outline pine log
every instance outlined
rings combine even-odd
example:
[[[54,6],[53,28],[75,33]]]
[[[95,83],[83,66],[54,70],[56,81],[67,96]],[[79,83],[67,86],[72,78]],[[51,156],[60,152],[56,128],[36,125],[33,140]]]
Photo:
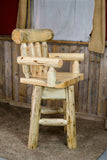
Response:
[[[34,57],[36,57],[35,47],[34,47],[33,43],[29,43],[28,46],[29,56]],[[33,76],[35,77],[36,75],[36,66],[30,66],[32,75]]]
[[[42,107],[41,112],[43,114],[62,114],[63,112],[63,108],[57,107]]]
[[[36,56],[38,57],[42,57],[41,46],[39,42],[36,42],[35,47]],[[42,74],[43,66],[37,66],[36,69],[37,67],[36,71],[38,75],[41,75]]]
[[[63,119],[58,119],[52,118],[46,119],[48,118],[44,118],[39,120],[39,124],[47,126],[65,126],[67,123],[67,121]]]
[[[80,73],[79,62],[78,61],[74,61],[72,68],[72,73],[80,74],[78,73]]]
[[[43,57],[47,58],[48,56],[48,50],[47,43],[46,42],[42,42],[42,53]],[[48,68],[48,67],[45,66],[43,70],[46,75]]]
[[[50,67],[47,75],[47,83],[48,87],[54,87],[56,82],[56,70],[52,67]]]
[[[68,148],[73,149],[77,147],[76,136],[76,123],[75,112],[75,108],[74,93],[74,86],[71,86],[67,88],[66,91],[66,103],[67,101],[66,108],[66,112],[67,128],[67,140]]]
[[[49,53],[49,57],[52,58],[59,58],[65,61],[75,61],[73,60],[80,61],[84,61],[84,53]]]
[[[30,76],[30,66],[29,66],[25,64],[25,65],[22,66],[23,70],[23,72],[26,78],[29,78]],[[27,51],[27,47],[26,43],[23,43],[21,46],[21,55],[25,57],[28,55]]]
[[[20,56],[17,58],[17,62],[18,64],[29,65],[36,65],[40,66],[41,65],[50,67],[48,66],[51,66],[57,68],[61,68],[63,64],[63,61],[60,59],[44,58],[40,57],[42,58],[34,57],[28,57]]]
[[[42,91],[42,87],[38,86],[34,86],[33,89],[32,98],[31,111],[30,124],[29,135],[28,148],[36,148],[38,144],[39,128],[40,111],[41,109],[41,99]]]
[[[49,29],[15,29],[14,31],[13,29],[12,35],[12,39],[15,43],[19,44],[23,43],[38,42],[47,41],[52,39],[54,35],[53,31]]]

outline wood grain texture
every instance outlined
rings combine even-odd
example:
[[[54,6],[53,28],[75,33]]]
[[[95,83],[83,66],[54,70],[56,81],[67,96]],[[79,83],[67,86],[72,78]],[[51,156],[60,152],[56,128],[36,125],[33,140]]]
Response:
[[[6,99],[12,99],[12,62],[11,57],[12,59],[11,50],[11,42],[6,41],[4,44],[4,50],[5,56],[4,54],[5,58],[5,89],[6,87],[5,91]]]
[[[47,67],[51,66],[57,68],[61,68],[63,64],[63,61],[60,59],[51,58],[47,58],[41,57],[42,58],[36,57],[31,57],[25,56],[27,57],[23,56],[19,56],[18,58],[17,56],[17,62],[18,64],[27,65],[33,65],[42,66],[40,65],[45,66],[49,66]]]
[[[66,89],[66,112],[67,128],[67,142],[68,148],[73,149],[75,149],[77,147],[76,136],[76,126],[75,111],[75,106],[74,91],[74,86],[70,86],[70,87]]]
[[[89,75],[89,79],[88,92],[88,112],[90,113],[97,114],[98,99],[99,85],[99,74],[100,76],[99,69],[99,65],[100,67],[99,59],[97,62],[97,57],[98,55],[94,53],[90,53],[90,64],[89,73],[90,71]]]
[[[54,87],[57,88],[64,88],[71,85],[75,84],[84,79],[84,75],[82,73],[80,74],[75,74],[67,72],[57,72],[56,75],[56,83]],[[40,75],[42,76],[37,76],[34,78],[20,78],[20,82],[26,84],[30,84],[43,86],[48,87],[47,79],[46,75]]]
[[[79,74],[80,73],[79,62],[78,61],[74,61],[72,68],[72,73],[76,73]]]
[[[100,56],[96,53],[95,56],[90,57],[90,53],[88,50],[88,46],[85,44],[74,44],[66,42],[67,43],[60,42],[56,42],[52,41],[54,42],[48,42],[48,49],[49,53],[61,53],[59,52],[65,53],[63,52],[70,53],[84,53],[85,55],[85,61],[81,61],[80,64],[80,72],[84,72],[84,81],[79,82],[79,84],[75,85],[75,97],[76,103],[75,101],[76,107],[76,111],[83,113],[103,116],[107,116],[106,109],[107,103],[107,99],[106,94],[107,96],[106,80],[106,76],[107,66],[106,64],[107,48],[106,48],[104,56]],[[23,77],[22,69],[20,65],[17,69],[17,64],[14,60],[17,55],[19,51],[18,47],[14,46],[12,42],[10,41],[9,40],[11,48],[10,51],[11,53],[8,59],[9,63],[10,63],[11,69],[8,70],[9,74],[11,75],[12,91],[12,101],[13,99],[16,103],[17,99],[21,105],[23,102],[23,107],[27,102],[30,103],[31,91],[32,90],[30,87],[25,84],[21,84],[19,81],[20,77]],[[0,83],[1,84],[0,88],[1,92],[0,97],[3,101],[4,103],[4,100],[7,101],[6,97],[6,93],[9,87],[3,83],[6,83],[5,70],[7,65],[5,59],[5,54],[4,43],[8,41],[1,41],[0,58],[1,56],[0,68],[0,72],[1,76]],[[72,71],[72,61],[68,62],[66,61],[61,69],[56,69],[58,70],[67,72]],[[48,106],[62,106],[62,102],[60,101],[50,101],[50,99],[47,103]],[[94,89],[91,89],[93,85]],[[14,73],[10,74],[12,71]],[[95,102],[94,99],[94,95],[95,97]],[[16,84],[20,84],[19,86]],[[15,54],[14,56],[12,55]],[[90,91],[87,90],[89,89]]]
[[[28,46],[28,56],[35,57],[36,57],[35,47],[34,47],[33,43],[29,43]],[[36,66],[30,66],[30,70],[32,75],[35,76],[36,76]]]
[[[4,55],[5,51],[4,53],[4,42],[2,41],[0,41],[0,97],[4,99],[5,97],[5,71],[4,73],[5,69],[5,62],[4,57],[5,59]]]
[[[43,107],[42,105],[41,112],[43,114],[62,114],[63,112],[63,108],[57,107]]]
[[[12,35],[12,39],[15,43],[19,44],[24,43],[37,42],[41,41],[39,42],[50,40],[53,38],[54,34],[52,30],[48,29],[15,29],[14,31],[13,29]]]
[[[29,135],[28,148],[36,148],[38,144],[39,128],[40,111],[41,109],[41,102],[42,88],[39,86],[34,86],[33,89],[32,98],[31,111],[30,124]]]
[[[78,86],[78,111],[81,112],[83,111],[84,95],[84,80],[80,82]],[[83,73],[84,73],[85,68],[84,63],[84,61],[81,61],[80,64],[80,72]],[[82,51],[82,54],[85,50],[85,47],[83,46],[79,47],[78,45],[77,50],[81,53]]]
[[[46,58],[50,57],[49,56],[48,53],[48,49],[47,42],[42,42],[42,56]],[[49,67],[44,67],[43,70],[43,71],[46,75],[48,68]]]
[[[37,57],[42,57],[42,55],[41,44],[38,42],[36,42],[35,45],[35,52]],[[36,66],[36,71],[38,75],[41,75],[43,71],[43,66],[41,64],[40,66]]]
[[[42,99],[56,99],[54,100],[59,99],[65,99],[65,89],[58,89],[45,87],[43,89],[42,95]]]
[[[107,118],[107,49],[106,47],[104,56],[101,56],[100,61],[101,59],[100,66],[100,71],[99,84],[99,88],[98,99],[98,103],[97,114],[101,116],[102,115],[106,116]]]
[[[17,58],[20,54],[20,46],[16,44],[13,42],[12,43],[12,80],[13,84],[12,82],[12,88],[13,98],[12,99],[16,101],[19,101],[19,78],[20,80],[19,75],[19,66],[16,62]]]
[[[27,43],[22,43],[20,48],[21,52],[21,56],[23,57],[27,57],[28,55],[28,48],[26,44]],[[29,66],[25,64],[26,65],[22,65],[23,72],[26,78],[29,78],[30,76],[30,66]]]
[[[52,58],[59,58],[65,61],[76,61],[74,60],[79,61],[83,61],[84,59],[84,53],[49,53],[49,57]]]
[[[67,121],[63,119],[57,119],[51,118],[49,119],[45,118],[47,119],[43,118],[39,120],[39,124],[41,125],[48,126],[63,126],[67,125]]]

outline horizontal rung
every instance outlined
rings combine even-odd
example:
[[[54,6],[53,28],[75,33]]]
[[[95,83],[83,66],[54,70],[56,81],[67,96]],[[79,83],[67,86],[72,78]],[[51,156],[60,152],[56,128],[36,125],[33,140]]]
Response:
[[[62,60],[69,61],[83,61],[84,59],[84,53],[49,53],[49,58],[61,58]]]
[[[43,114],[58,114],[63,113],[63,108],[55,107],[47,107],[49,108],[45,107],[42,107],[41,112]]]
[[[44,118],[39,120],[39,124],[47,126],[63,126],[67,125],[67,121],[63,119],[61,119],[51,118],[52,119],[48,118],[50,119]]]

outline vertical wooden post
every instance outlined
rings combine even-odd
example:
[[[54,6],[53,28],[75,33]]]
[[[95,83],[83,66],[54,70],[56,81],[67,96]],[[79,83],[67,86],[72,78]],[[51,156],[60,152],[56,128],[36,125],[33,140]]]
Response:
[[[76,123],[75,112],[75,108],[74,93],[74,86],[71,86],[67,88],[66,91],[66,100],[67,104],[66,107],[66,111],[67,127],[67,140],[68,148],[73,149],[77,147],[76,136]]]
[[[29,56],[36,57],[35,49],[33,45],[33,43],[29,43],[28,46]],[[33,77],[34,76],[35,78],[36,74],[36,66],[29,66],[31,67],[31,72]]]
[[[41,112],[41,99],[42,91],[42,87],[38,86],[33,86],[32,100],[31,105],[31,111],[30,124],[29,135],[28,148],[36,148],[38,144],[38,140],[39,128],[40,110]]]
[[[48,57],[48,52],[47,43],[46,42],[42,42],[42,53],[43,57],[47,57],[46,58]],[[44,72],[46,75],[48,68],[48,67],[44,67]]]
[[[66,121],[66,101],[64,99],[63,104],[63,108],[64,118]],[[67,130],[67,126],[64,126],[64,132],[65,134]]]
[[[72,73],[80,73],[79,62],[80,61],[74,61],[72,68]]]
[[[36,56],[38,57],[42,57],[41,48],[41,46],[39,42],[36,42],[35,47]],[[42,74],[42,70],[43,68],[44,67],[40,66],[35,67],[37,68],[37,74],[40,75]]]
[[[26,65],[23,65],[22,68],[23,68],[23,72],[26,78],[29,78],[30,76],[30,66]],[[27,56],[28,52],[27,54],[27,47],[26,43],[22,43],[21,48],[21,55],[23,56]]]
[[[56,70],[52,67],[50,67],[47,75],[47,83],[48,87],[54,87],[55,86],[56,78]]]

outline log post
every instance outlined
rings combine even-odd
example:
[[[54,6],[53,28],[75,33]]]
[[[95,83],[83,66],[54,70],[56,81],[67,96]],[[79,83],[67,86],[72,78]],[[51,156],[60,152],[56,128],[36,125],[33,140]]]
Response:
[[[42,57],[41,48],[41,46],[39,42],[36,42],[35,47],[36,56],[38,57]],[[40,66],[35,67],[37,68],[37,74],[40,75],[42,74],[42,70],[43,68],[44,67]]]
[[[29,43],[28,46],[29,55],[33,57],[36,57],[35,49],[33,43]],[[31,67],[31,72],[33,77],[34,76],[35,78],[36,74],[36,66],[29,66]]]
[[[74,61],[72,69],[72,73],[78,73],[76,74],[80,73],[79,62],[80,61]]]
[[[30,76],[30,67],[28,65],[24,65],[22,66],[23,72],[26,78],[29,78]],[[28,56],[27,50],[27,46],[26,43],[22,43],[21,48],[21,55],[25,57],[26,56]]]
[[[31,105],[31,113],[30,122],[29,137],[28,144],[28,148],[32,148],[32,149],[37,147],[38,143],[39,126],[40,113],[41,107],[40,108],[41,104],[41,99],[42,91],[42,87],[38,86],[33,86],[32,100]]]
[[[63,108],[64,118],[66,121],[66,101],[64,99],[63,104]],[[67,128],[66,124],[64,127],[64,132],[66,135]]]
[[[54,87],[55,86],[56,78],[56,70],[52,67],[50,67],[47,75],[47,83],[48,87]]]
[[[43,57],[47,58],[48,56],[48,52],[47,43],[46,42],[42,42],[42,53]],[[44,67],[44,72],[46,75],[48,68],[48,67]]]
[[[74,93],[74,86],[71,86],[67,88],[66,91],[66,103],[67,101],[66,107],[66,111],[67,127],[67,142],[68,148],[73,149],[75,149],[77,147],[76,136],[76,123],[75,112],[75,108]]]

